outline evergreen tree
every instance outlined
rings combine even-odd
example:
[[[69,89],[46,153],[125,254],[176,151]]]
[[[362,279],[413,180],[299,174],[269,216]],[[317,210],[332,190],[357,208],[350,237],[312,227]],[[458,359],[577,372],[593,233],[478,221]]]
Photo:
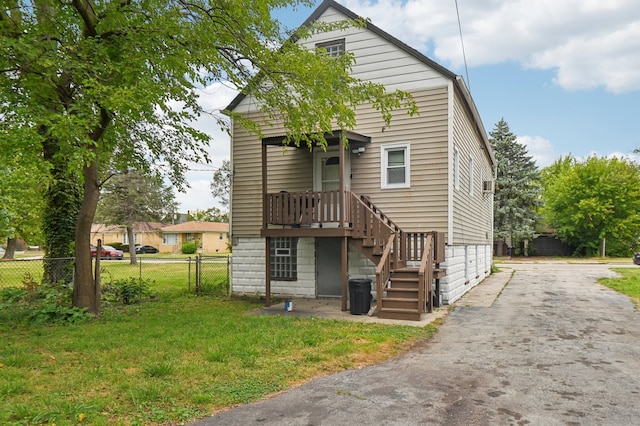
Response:
[[[540,173],[534,160],[528,154],[526,147],[517,141],[516,137],[510,130],[507,122],[502,118],[490,134],[490,142],[497,161],[497,171],[494,200],[494,238],[506,242],[509,247],[516,247],[522,241],[532,239],[539,216],[537,210],[540,204],[541,187],[539,181]]]

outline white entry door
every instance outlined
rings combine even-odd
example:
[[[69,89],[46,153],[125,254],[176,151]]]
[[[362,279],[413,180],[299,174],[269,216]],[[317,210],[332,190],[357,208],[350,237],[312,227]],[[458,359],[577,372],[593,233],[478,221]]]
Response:
[[[325,151],[319,149],[315,151],[314,172],[314,191],[323,191],[338,190],[340,182],[340,158],[338,148],[332,148]],[[345,187],[348,191],[350,187],[350,165],[348,151],[344,156],[346,161],[345,176]]]

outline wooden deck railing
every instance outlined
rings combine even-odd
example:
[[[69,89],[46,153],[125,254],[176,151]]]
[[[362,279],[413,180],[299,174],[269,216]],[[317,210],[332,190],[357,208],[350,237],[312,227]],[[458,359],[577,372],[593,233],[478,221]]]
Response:
[[[340,191],[335,190],[333,191],[320,191],[288,192],[284,191],[277,193],[269,193],[265,195],[265,224],[296,226],[318,224],[336,223],[340,224],[344,222],[343,217],[344,212],[340,208]]]

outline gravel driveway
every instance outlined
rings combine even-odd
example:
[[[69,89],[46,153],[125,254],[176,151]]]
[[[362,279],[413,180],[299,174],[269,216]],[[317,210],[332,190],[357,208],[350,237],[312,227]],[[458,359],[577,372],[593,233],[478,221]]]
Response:
[[[458,301],[435,337],[402,356],[377,365],[320,378],[263,401],[239,407],[199,421],[196,425],[349,425],[353,424],[402,425],[640,425],[640,316],[628,299],[596,283],[599,277],[615,275],[605,265],[531,264],[502,265],[504,270],[515,269],[515,274],[490,307],[468,302],[466,297]]]

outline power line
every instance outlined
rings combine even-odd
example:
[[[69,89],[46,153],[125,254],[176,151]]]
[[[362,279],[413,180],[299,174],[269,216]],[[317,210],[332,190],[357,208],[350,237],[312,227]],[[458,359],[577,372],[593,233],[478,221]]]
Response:
[[[465,51],[463,37],[461,28],[461,24],[459,11],[458,2],[459,1],[455,0],[456,11],[460,37],[461,41],[462,51],[464,64],[467,83],[469,91],[470,93],[471,89],[471,86],[469,78],[468,70]]]

